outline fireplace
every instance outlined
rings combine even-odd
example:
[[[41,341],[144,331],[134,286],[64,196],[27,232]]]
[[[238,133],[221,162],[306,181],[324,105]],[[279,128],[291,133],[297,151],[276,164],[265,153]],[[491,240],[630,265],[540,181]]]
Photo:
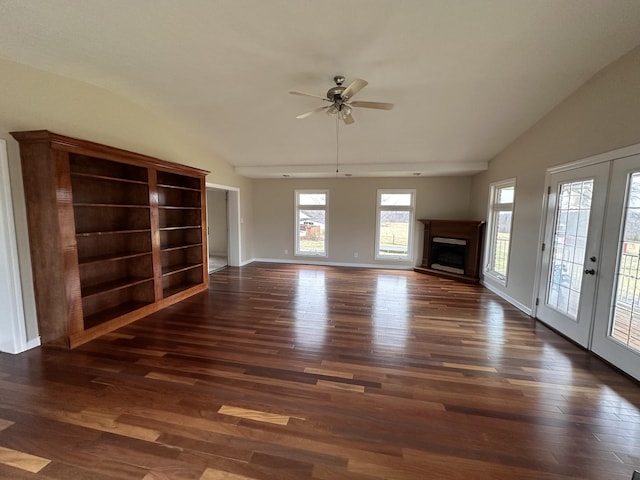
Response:
[[[451,273],[464,274],[467,254],[467,241],[463,239],[459,239],[446,237],[432,237],[431,242],[431,268],[438,270],[446,271]]]
[[[464,281],[478,283],[480,274],[480,264],[482,253],[482,243],[485,221],[425,220],[419,220],[425,225],[424,232],[424,244],[422,264],[415,271],[453,278]]]

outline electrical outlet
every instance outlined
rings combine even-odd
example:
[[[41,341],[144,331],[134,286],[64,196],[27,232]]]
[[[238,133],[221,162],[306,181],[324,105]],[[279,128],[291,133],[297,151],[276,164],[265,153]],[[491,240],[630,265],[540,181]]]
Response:
[[[289,252],[288,249],[285,249],[284,252],[285,255],[288,255]]]
[[[359,256],[358,252],[354,252],[354,258],[358,258],[358,254]]]

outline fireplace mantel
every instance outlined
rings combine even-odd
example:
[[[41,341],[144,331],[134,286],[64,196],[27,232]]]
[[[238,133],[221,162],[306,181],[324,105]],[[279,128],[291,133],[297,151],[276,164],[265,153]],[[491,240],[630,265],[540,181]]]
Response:
[[[485,221],[434,220],[420,219],[424,226],[423,256],[421,265],[413,270],[420,272],[451,278],[467,282],[478,283],[480,278],[480,264],[482,256],[482,250]]]

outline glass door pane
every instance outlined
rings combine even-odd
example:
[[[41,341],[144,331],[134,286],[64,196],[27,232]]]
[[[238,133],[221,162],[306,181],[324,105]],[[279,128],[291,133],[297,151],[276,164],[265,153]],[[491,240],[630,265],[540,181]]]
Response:
[[[640,202],[640,155],[630,155],[613,161],[602,248],[594,325],[591,349],[598,355],[636,379],[640,380]]]
[[[613,314],[609,335],[619,342],[635,351],[640,352],[640,285],[639,281],[640,257],[640,173],[636,172],[629,176],[629,183],[624,215],[621,243],[618,249],[615,277],[616,284]]]
[[[562,313],[573,320],[577,320],[584,267],[585,253],[593,192],[593,179],[560,184],[554,234],[553,232],[552,249],[546,304],[551,308]]]
[[[599,277],[599,260],[610,165],[605,162],[556,172],[550,173],[544,235],[544,247],[541,255],[540,278],[537,303],[535,312],[536,318],[588,349],[591,340],[595,302]]]

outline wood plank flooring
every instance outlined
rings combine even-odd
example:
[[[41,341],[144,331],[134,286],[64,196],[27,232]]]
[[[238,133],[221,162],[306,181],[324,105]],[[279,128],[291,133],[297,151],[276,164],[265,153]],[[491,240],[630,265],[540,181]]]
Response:
[[[14,356],[0,353],[0,479],[175,480],[278,480],[555,479],[630,480],[634,469],[640,469],[640,386],[480,287],[407,271],[373,270],[294,265],[253,264],[240,268],[230,267],[211,276],[210,290],[71,351],[37,349]]]

